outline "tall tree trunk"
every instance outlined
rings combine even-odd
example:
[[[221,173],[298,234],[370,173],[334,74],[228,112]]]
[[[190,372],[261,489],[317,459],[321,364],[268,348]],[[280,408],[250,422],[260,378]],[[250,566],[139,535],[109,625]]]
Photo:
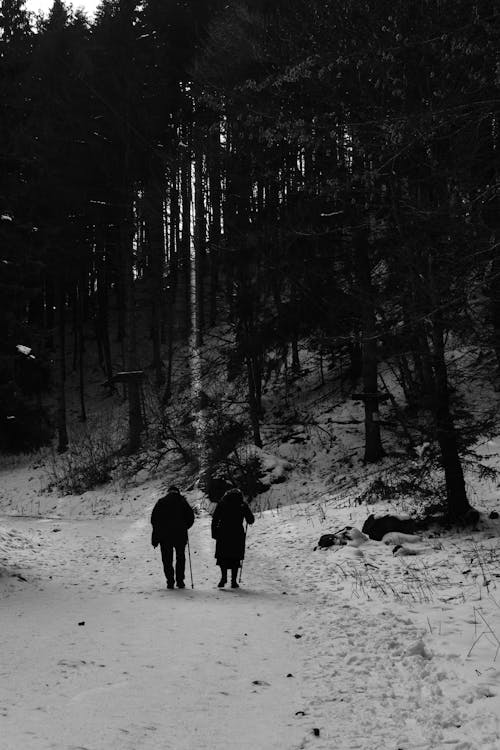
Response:
[[[365,416],[365,447],[364,460],[368,463],[378,462],[384,454],[380,432],[378,382],[378,353],[373,289],[371,275],[371,266],[368,248],[368,242],[365,232],[361,231],[354,238],[356,257],[356,274],[358,281],[359,295],[362,308],[361,318],[362,328],[362,358],[363,396]]]
[[[84,299],[84,295],[86,278],[86,274],[81,274],[79,285],[77,287],[77,339],[78,361],[79,387],[80,409],[80,419],[83,423],[87,420],[85,401],[85,383],[84,360],[85,347],[84,330],[84,310],[85,306]]]
[[[445,476],[448,514],[452,519],[462,516],[470,507],[466,492],[462,466],[459,455],[456,434],[453,419],[451,415],[447,371],[444,355],[444,342],[442,328],[438,322],[434,320],[432,333],[433,341],[433,352],[435,379],[435,390],[434,413],[437,439],[440,449]]]
[[[181,165],[181,191],[182,213],[181,254],[180,262],[181,270],[181,297],[184,303],[184,331],[187,338],[191,329],[191,200],[192,196],[191,151],[191,139],[189,130],[186,126],[184,129]]]
[[[300,373],[301,368],[300,365],[300,360],[298,342],[298,338],[297,331],[293,329],[291,337],[291,343],[292,361],[291,360],[292,373],[297,377]]]
[[[133,231],[132,210],[123,221],[121,234],[122,244],[122,255],[124,263],[123,273],[125,296],[126,340],[126,368],[128,372],[138,371],[137,335],[136,324],[136,302],[134,276],[133,247]],[[140,392],[140,379],[130,376],[127,380],[127,389],[129,413],[129,429],[128,450],[131,454],[137,451],[141,445],[141,434],[143,426]]]
[[[148,269],[149,281],[149,287],[151,291],[151,332],[153,355],[153,365],[156,385],[159,389],[164,383],[163,363],[161,356],[161,345],[163,321],[165,248],[165,243],[163,205],[163,174],[151,174],[145,188],[144,203],[149,263]]]
[[[115,289],[116,296],[117,316],[116,341],[121,344],[122,360],[125,361],[125,349],[127,306],[127,282],[125,273],[126,263],[125,252],[122,239],[122,229],[115,227],[108,229],[108,234],[107,253],[111,252],[114,265],[114,270],[116,278]]]
[[[172,393],[173,360],[174,352],[174,332],[175,310],[175,290],[171,287],[167,292],[167,311],[166,332],[167,354],[167,363],[165,385],[162,400],[163,404],[167,404],[170,400]]]
[[[363,351],[361,343],[358,339],[351,338],[348,343],[349,358],[350,362],[348,376],[353,386],[360,379],[363,373]]]
[[[78,365],[78,283],[76,283],[73,288],[68,294],[71,301],[70,306],[72,313],[73,328],[72,329],[73,339],[72,352],[73,350],[72,368],[71,366],[72,372],[76,372]]]
[[[109,267],[111,261],[106,248],[102,231],[98,227],[96,230],[96,241],[95,256],[96,260],[97,306],[95,318],[95,331],[99,354],[99,362],[102,367],[107,379],[110,380],[113,374],[109,328],[109,320],[108,309],[109,305],[110,275]]]
[[[177,278],[180,247],[180,222],[179,199],[179,179],[177,158],[174,158],[170,167],[169,178],[170,176],[169,197],[169,213],[170,217],[169,228],[168,256],[169,268],[169,283],[176,291],[177,283]]]
[[[55,304],[55,294],[54,283],[49,279],[44,279],[44,306],[43,327],[45,331],[47,331],[47,343],[48,348],[55,348],[54,337],[55,317],[54,313],[56,305]]]
[[[252,428],[254,444],[261,449],[263,446],[260,430],[260,420],[261,410],[260,399],[261,377],[256,361],[251,355],[246,356],[246,363],[248,387],[248,395],[250,418]]]
[[[228,127],[225,148],[226,181],[223,205],[224,243],[224,271],[225,295],[228,306],[232,310],[234,301],[233,296],[236,271],[234,259],[240,238],[238,223],[237,196],[238,191],[237,180],[238,165],[233,145],[235,138],[232,132]]]
[[[493,332],[493,346],[495,353],[497,370],[500,374],[500,258],[497,254],[492,262],[490,291],[491,317]]]
[[[195,314],[195,329],[196,345],[201,346],[203,342],[204,315],[204,277],[206,242],[206,226],[204,192],[204,176],[203,172],[204,142],[200,123],[195,126],[194,147],[194,201],[195,215],[194,228],[195,282],[194,294]]]
[[[445,475],[448,515],[452,518],[457,518],[463,515],[471,508],[467,497],[462,466],[459,454],[457,438],[453,419],[450,408],[450,400],[444,340],[444,328],[441,309],[441,297],[436,276],[435,259],[429,254],[428,272],[431,301],[433,310],[431,326],[432,356],[434,379],[434,389],[433,410],[436,429],[436,435],[441,454],[441,459]]]
[[[210,287],[210,325],[215,326],[217,317],[217,301],[219,277],[219,259],[222,234],[221,213],[222,198],[221,177],[221,153],[219,125],[217,122],[217,127],[213,126],[209,138],[208,156],[210,217],[209,234]]]
[[[56,322],[55,344],[56,384],[56,397],[57,401],[56,416],[58,442],[57,453],[64,453],[68,448],[69,443],[67,430],[66,397],[66,352],[65,311],[65,296],[62,279],[59,273],[56,274],[55,306]]]
[[[298,294],[297,283],[294,278],[291,283],[291,303],[289,313],[291,316],[291,329],[290,333],[291,353],[291,368],[294,376],[299,376],[301,370],[299,348],[300,319]]]

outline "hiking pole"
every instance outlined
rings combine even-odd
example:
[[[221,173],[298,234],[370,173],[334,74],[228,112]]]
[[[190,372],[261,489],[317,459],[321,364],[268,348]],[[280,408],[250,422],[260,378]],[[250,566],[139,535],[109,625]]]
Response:
[[[244,562],[244,559],[242,559],[241,563],[239,579],[239,583],[241,583],[243,566]],[[248,527],[248,523],[246,522],[244,533],[244,537],[245,545],[246,547],[246,539]]]
[[[191,557],[189,540],[189,536],[187,536],[188,557],[189,561],[190,572],[191,584],[191,588],[194,589],[193,577],[192,568]]]

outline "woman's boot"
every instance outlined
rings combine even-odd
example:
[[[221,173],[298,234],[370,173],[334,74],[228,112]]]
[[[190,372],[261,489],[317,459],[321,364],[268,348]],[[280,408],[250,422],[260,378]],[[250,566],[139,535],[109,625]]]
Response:
[[[239,588],[239,585],[237,581],[238,568],[232,568],[231,571],[231,587],[234,588]]]
[[[227,582],[227,569],[221,567],[221,578],[218,584],[218,588],[223,588]]]

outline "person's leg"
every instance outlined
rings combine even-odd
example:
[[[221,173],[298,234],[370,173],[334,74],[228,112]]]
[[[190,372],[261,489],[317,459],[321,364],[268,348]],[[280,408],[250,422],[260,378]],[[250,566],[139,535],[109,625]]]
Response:
[[[220,565],[221,573],[221,578],[218,585],[220,588],[224,587],[227,582],[227,568],[222,565]]]
[[[239,567],[232,567],[231,570],[231,587],[234,588],[239,588],[239,585],[237,581],[237,578]]]
[[[185,546],[184,542],[175,545],[176,555],[176,564],[175,566],[176,580],[177,585],[180,589],[185,587],[184,581],[185,573]]]
[[[172,544],[165,542],[161,542],[160,544],[163,566],[168,588],[173,588],[174,582],[173,557],[173,548]]]

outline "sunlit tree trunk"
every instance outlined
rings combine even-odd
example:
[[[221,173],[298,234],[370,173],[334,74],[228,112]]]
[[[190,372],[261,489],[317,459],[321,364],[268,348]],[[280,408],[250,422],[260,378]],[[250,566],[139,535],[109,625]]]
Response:
[[[195,321],[196,345],[201,346],[203,342],[203,333],[205,318],[204,284],[206,240],[206,225],[204,191],[204,139],[202,133],[201,124],[196,124],[194,131],[194,208],[195,212],[193,245],[194,243],[195,281],[194,295],[195,301]]]
[[[213,125],[209,135],[208,156],[207,154],[209,178],[209,202],[210,212],[209,235],[210,290],[210,308],[209,313],[211,326],[215,325],[217,317],[217,301],[219,278],[220,252],[222,235],[221,216],[222,195],[221,176],[221,153],[219,123]]]
[[[190,127],[184,126],[182,130],[183,136],[182,145],[180,149],[181,159],[181,197],[182,227],[180,243],[181,244],[179,261],[180,269],[180,286],[181,298],[184,305],[183,324],[185,335],[188,336],[191,329],[191,244],[192,232],[191,228],[192,178],[191,141]]]

